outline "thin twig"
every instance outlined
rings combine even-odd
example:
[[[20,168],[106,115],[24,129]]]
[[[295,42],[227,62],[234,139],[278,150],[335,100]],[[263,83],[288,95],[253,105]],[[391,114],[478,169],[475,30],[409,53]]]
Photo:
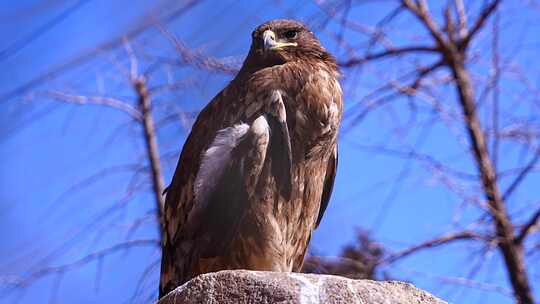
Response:
[[[514,241],[516,244],[521,245],[527,236],[533,229],[539,220],[540,218],[540,209],[538,209],[531,217],[522,228],[516,237]]]
[[[460,231],[462,232],[457,232],[446,234],[442,236],[434,238],[412,246],[408,248],[398,252],[390,255],[384,259],[379,263],[383,264],[390,264],[398,260],[406,257],[421,250],[440,246],[448,244],[456,241],[467,240],[484,240],[484,237],[474,232],[470,231]]]

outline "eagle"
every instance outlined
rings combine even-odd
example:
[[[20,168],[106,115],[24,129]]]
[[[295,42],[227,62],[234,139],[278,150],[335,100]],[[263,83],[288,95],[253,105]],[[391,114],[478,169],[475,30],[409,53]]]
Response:
[[[252,33],[252,44],[240,70],[233,80],[200,112],[184,145],[171,183],[166,192],[163,221],[162,259],[159,292],[159,298],[197,275],[227,269],[240,269],[287,272],[300,271],[312,233],[318,226],[327,207],[333,187],[338,162],[337,137],[342,114],[342,91],[338,81],[340,74],[335,59],[305,25],[297,21],[280,19],[267,22],[257,27]]]

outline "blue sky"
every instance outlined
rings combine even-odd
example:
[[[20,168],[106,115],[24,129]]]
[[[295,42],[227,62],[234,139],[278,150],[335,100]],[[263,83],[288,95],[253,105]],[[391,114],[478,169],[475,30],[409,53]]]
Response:
[[[0,160],[0,228],[2,232],[0,275],[19,275],[39,261],[51,266],[69,263],[88,253],[127,239],[156,239],[154,222],[149,220],[153,207],[147,175],[135,174],[131,169],[145,164],[140,131],[125,114],[104,107],[68,105],[53,101],[40,95],[47,90],[93,95],[102,94],[133,102],[134,96],[119,67],[128,65],[125,48],[121,45],[115,49],[98,52],[89,60],[36,87],[32,92],[9,100],[0,100]],[[342,246],[353,239],[356,226],[371,231],[373,237],[393,251],[469,224],[479,216],[478,209],[468,206],[460,210],[462,199],[444,186],[425,166],[374,151],[373,146],[419,150],[449,164],[456,169],[475,174],[475,169],[471,159],[463,151],[463,130],[440,123],[424,128],[433,117],[426,104],[420,103],[417,120],[424,123],[404,131],[392,127],[407,122],[411,112],[406,100],[399,100],[391,110],[372,113],[354,129],[340,137],[340,164],[333,197],[322,224],[313,237],[312,246],[320,255],[335,256]],[[183,1],[116,1],[94,0],[84,3],[64,20],[14,54],[0,60],[0,97],[39,75],[103,43],[181,6]],[[251,30],[267,19],[290,17],[302,19],[318,31],[324,22],[320,8],[311,2],[208,1],[197,5],[184,16],[163,25],[189,46],[216,57],[238,62],[247,53]],[[25,291],[0,300],[9,304],[18,296],[23,303],[43,302],[51,297],[58,285],[57,302],[122,302],[131,300],[146,266],[158,263],[160,254],[153,246],[143,246],[123,251],[58,275],[44,277]],[[512,303],[510,299],[495,292],[481,291],[448,283],[448,277],[463,277],[477,260],[479,247],[468,244],[456,244],[421,253],[387,269],[394,278],[408,280],[452,302],[483,303]],[[537,89],[540,84],[539,61],[536,55],[540,45],[538,13],[533,7],[517,1],[501,7],[501,55],[513,66],[518,66]],[[163,117],[174,111],[197,111],[225,85],[231,77],[191,68],[164,65],[149,75],[149,85],[160,85],[171,79],[193,81],[191,88],[155,95],[156,117]],[[76,2],[62,0],[6,2],[0,4],[1,50],[24,39]],[[398,75],[416,61],[382,61],[355,71],[346,70],[342,82],[346,92],[346,110],[351,109],[383,79]],[[513,112],[501,119],[506,125],[523,116],[537,124],[539,110],[521,82],[511,75],[501,80],[501,109]],[[185,124],[176,120],[161,127],[158,135],[167,184],[170,179],[192,118],[187,116]],[[175,57],[174,49],[154,26],[129,42],[139,59],[139,70],[144,71],[157,56]],[[533,194],[540,181],[537,170],[523,185],[510,202],[509,208],[517,219],[525,219],[527,212],[540,204]],[[509,288],[498,254],[494,251],[482,258],[487,262],[474,281]],[[397,20],[391,37],[400,44],[412,40],[423,42],[423,32],[406,16]],[[351,19],[372,25],[388,11],[387,4],[373,3],[351,10]],[[500,167],[509,168],[524,161],[523,150],[511,144],[501,146]],[[339,57],[345,54],[336,44],[330,33],[339,31],[337,24],[330,22],[324,30],[317,32],[326,46]],[[489,57],[471,63],[478,91],[482,88],[482,75],[489,72]],[[454,91],[442,86],[438,90],[448,108],[456,110]],[[486,33],[476,45],[473,52],[481,58],[490,51]],[[149,292],[155,289],[159,266],[141,283]],[[367,38],[346,31],[343,37],[361,49]],[[539,268],[530,267],[531,282],[540,282]],[[134,219],[140,219],[143,223],[135,232],[129,233]],[[466,190],[476,194],[477,183],[463,183]],[[113,173],[90,179],[96,173],[114,167]],[[130,187],[137,189],[137,193],[126,197]],[[434,1],[431,8],[440,15]],[[506,187],[510,179],[501,180]],[[80,187],[82,181],[92,185]],[[419,62],[432,61],[424,57]],[[110,208],[121,205],[120,210]]]

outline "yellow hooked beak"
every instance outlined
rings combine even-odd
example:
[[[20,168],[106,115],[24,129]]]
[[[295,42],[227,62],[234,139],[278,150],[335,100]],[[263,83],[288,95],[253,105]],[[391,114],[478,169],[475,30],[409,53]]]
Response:
[[[297,46],[297,43],[283,42],[278,41],[276,40],[276,36],[274,32],[270,30],[267,30],[263,32],[263,38],[264,50],[266,51],[270,50],[272,51],[279,50],[285,47],[292,46]]]

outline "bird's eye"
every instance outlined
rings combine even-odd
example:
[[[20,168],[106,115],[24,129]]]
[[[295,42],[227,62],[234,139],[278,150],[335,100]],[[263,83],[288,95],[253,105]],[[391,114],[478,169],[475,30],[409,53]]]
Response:
[[[292,39],[296,38],[298,32],[295,30],[289,30],[285,32],[284,36],[288,39]]]

